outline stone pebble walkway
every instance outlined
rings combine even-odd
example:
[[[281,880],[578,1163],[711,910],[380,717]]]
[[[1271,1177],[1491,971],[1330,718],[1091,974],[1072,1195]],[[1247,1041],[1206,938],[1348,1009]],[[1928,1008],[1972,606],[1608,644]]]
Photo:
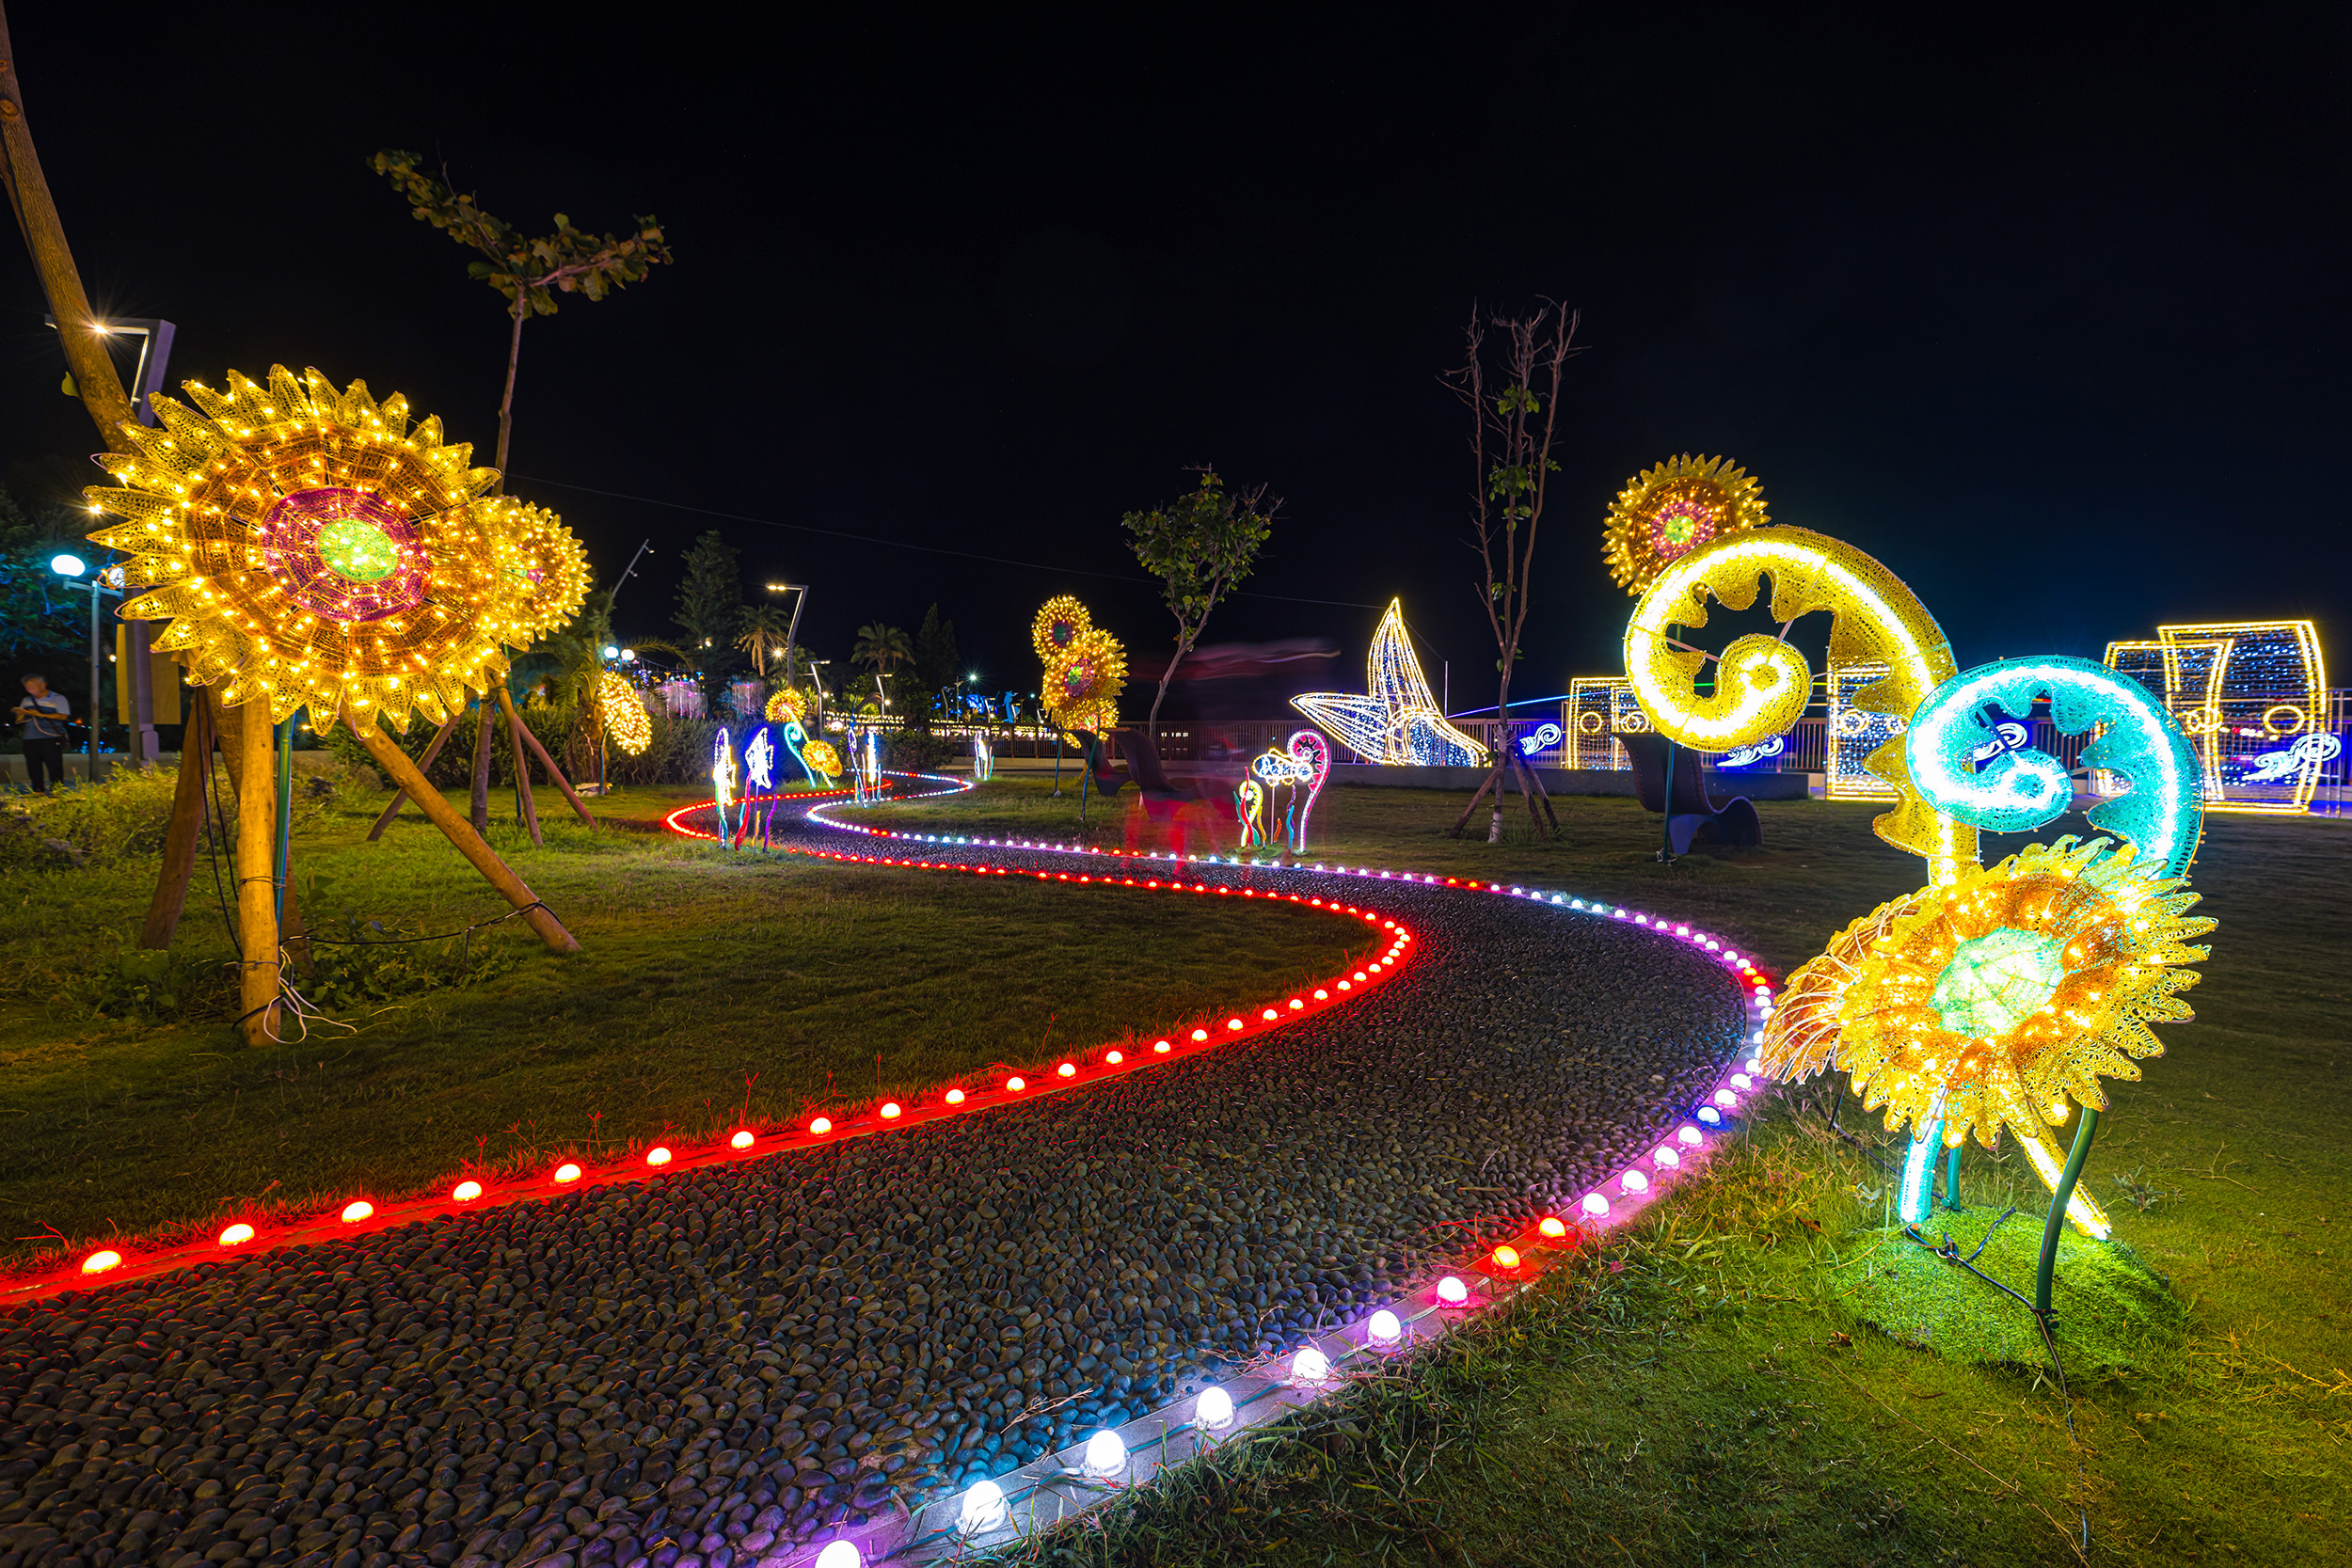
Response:
[[[1197,864],[1190,880],[1360,901],[1412,926],[1416,960],[1369,996],[1236,1045],[1050,1098],[892,1132],[225,1261],[27,1306],[0,1316],[0,1568],[296,1564],[699,1568],[800,1561],[819,1535],[1006,1471],[1391,1299],[1398,1285],[1554,1210],[1654,1142],[1703,1093],[1742,1036],[1739,989],[1707,955],[1643,929],[1492,895],[1295,870]],[[957,845],[963,863],[1067,870],[1066,854]],[[794,822],[793,842],[837,850],[844,835]]]

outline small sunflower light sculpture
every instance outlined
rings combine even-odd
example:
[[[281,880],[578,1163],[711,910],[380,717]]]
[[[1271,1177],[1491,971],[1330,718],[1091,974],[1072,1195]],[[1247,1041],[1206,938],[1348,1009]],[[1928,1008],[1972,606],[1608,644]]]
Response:
[[[1759,483],[1725,459],[1683,454],[1643,471],[1626,485],[1610,509],[1604,531],[1604,556],[1614,582],[1637,596],[1645,593],[1664,568],[1685,554],[1725,535],[1762,526],[1769,521]]]
[[[222,706],[262,704],[276,723],[307,706],[321,734],[340,718],[361,730],[381,721],[401,731],[414,710],[439,723],[506,672],[503,646],[528,646],[541,599],[519,590],[501,561],[508,503],[486,496],[496,471],[471,466],[469,445],[445,445],[437,419],[414,422],[398,393],[377,404],[362,381],[339,390],[314,369],[298,378],[279,365],[262,385],[232,372],[226,392],[185,383],[195,408],[157,396],[158,428],[124,427],[133,450],[98,460],[119,483],[85,491],[92,505],[127,520],[89,535],[97,544],[130,554],[124,618],[167,622],[153,645],[179,654],[193,684],[214,688]]]
[[[1049,673],[1077,640],[1092,629],[1091,616],[1074,596],[1059,595],[1046,601],[1033,621],[1032,631],[1033,647]]]
[[[788,720],[797,722],[805,721],[807,705],[801,693],[787,688],[780,689],[771,696],[765,707],[765,716],[771,722],[780,722]]]
[[[1125,683],[1126,670],[1122,644],[1108,633],[1092,627],[1075,637],[1048,670],[1046,696],[1050,716],[1064,728],[1078,731],[1104,732],[1116,726],[1118,701]]]
[[[802,752],[807,768],[818,776],[822,787],[830,787],[842,769],[841,758],[836,749],[828,741],[820,739],[807,741]]]
[[[567,626],[584,604],[593,579],[584,547],[555,514],[535,505],[508,500],[489,530],[496,567],[497,594],[503,603],[500,620],[525,636],[518,647]]]
[[[609,670],[600,675],[596,690],[597,714],[611,740],[628,755],[642,755],[650,746],[652,736],[649,716],[640,693],[622,675]]]

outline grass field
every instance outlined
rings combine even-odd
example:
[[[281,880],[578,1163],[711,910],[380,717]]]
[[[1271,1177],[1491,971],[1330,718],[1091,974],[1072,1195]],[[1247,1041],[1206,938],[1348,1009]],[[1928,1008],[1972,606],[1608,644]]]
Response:
[[[1784,1097],[1703,1180],[1679,1189],[1637,1228],[1431,1362],[1359,1389],[1278,1440],[1260,1440],[1137,1497],[1089,1535],[1056,1539],[1038,1555],[1057,1561],[1579,1563],[2286,1562],[2352,1560],[2352,1291],[2330,1176],[2348,1141],[2341,892],[2352,876],[2352,829],[2329,822],[2214,817],[2194,877],[2218,928],[2191,1024],[2170,1025],[2143,1083],[2117,1085],[2086,1179],[2115,1215],[2125,1276],[2133,1260],[2169,1286],[2119,1308],[2114,1283],[2069,1245],[2058,1297],[2075,1436],[2026,1312],[1891,1235],[1883,1164],[1827,1132],[1819,1094]],[[1473,876],[1616,899],[1724,930],[1785,972],[1848,921],[1920,883],[1919,864],[1870,835],[1871,806],[1767,802],[1764,848],[1655,863],[1657,820],[1622,799],[1564,799],[1559,842],[1534,842],[1519,813],[1495,847],[1443,837],[1466,796],[1346,787],[1325,796],[1311,858]],[[1971,1203],[2020,1206],[1979,1263],[2027,1290],[2044,1198],[2030,1172],[1971,1148],[1962,1185]],[[939,807],[965,831],[1076,836],[1074,803],[1016,780]],[[1949,1228],[1972,1238],[2001,1210],[1971,1207]],[[1914,1342],[1941,1313],[1948,1356]],[[1094,825],[1099,843],[1120,832],[1114,811]],[[1987,859],[2022,845],[1989,840]]]
[[[542,850],[509,825],[493,827],[492,841],[582,942],[581,954],[558,959],[515,921],[455,938],[389,945],[499,918],[507,907],[412,810],[380,843],[363,842],[383,795],[348,786],[304,808],[294,839],[294,885],[313,932],[388,945],[318,947],[320,974],[300,984],[332,1017],[294,1044],[249,1050],[231,1036],[230,948],[207,863],[201,859],[169,971],[152,970],[132,947],[159,863],[138,834],[72,823],[101,853],[81,870],[24,863],[0,871],[0,935],[10,956],[0,1001],[0,1203],[16,1259],[70,1240],[161,1231],[222,1214],[409,1191],[463,1167],[527,1164],[715,1132],[743,1117],[785,1119],[1159,1026],[1338,968],[1351,927],[1285,908],[1067,889],[719,851],[660,832],[660,815],[693,798],[689,791],[628,790],[600,806],[613,825],[590,832],[553,800]],[[37,819],[60,832],[89,803],[63,800]]]

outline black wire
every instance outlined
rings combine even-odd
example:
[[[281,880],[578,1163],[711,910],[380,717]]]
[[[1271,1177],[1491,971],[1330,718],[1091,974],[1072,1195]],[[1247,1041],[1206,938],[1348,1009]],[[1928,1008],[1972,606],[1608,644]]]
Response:
[[[304,940],[315,944],[363,946],[379,945],[403,945],[469,937],[471,932],[500,924],[523,914],[533,909],[545,910],[552,915],[554,911],[541,900],[534,899],[531,903],[518,907],[501,916],[448,932],[407,938],[357,939],[332,939],[311,934]]]

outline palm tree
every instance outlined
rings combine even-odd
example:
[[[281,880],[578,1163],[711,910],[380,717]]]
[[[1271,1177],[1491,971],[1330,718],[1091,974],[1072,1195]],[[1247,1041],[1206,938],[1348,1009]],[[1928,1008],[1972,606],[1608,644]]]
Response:
[[[742,610],[739,619],[739,632],[734,646],[752,655],[756,672],[765,680],[765,658],[772,653],[781,653],[790,629],[790,618],[778,605],[763,604]]]
[[[884,690],[886,676],[898,665],[912,660],[914,654],[913,641],[905,630],[877,621],[858,629],[852,652],[852,660],[868,666],[875,672],[878,693]],[[886,712],[886,694],[882,699]]]

